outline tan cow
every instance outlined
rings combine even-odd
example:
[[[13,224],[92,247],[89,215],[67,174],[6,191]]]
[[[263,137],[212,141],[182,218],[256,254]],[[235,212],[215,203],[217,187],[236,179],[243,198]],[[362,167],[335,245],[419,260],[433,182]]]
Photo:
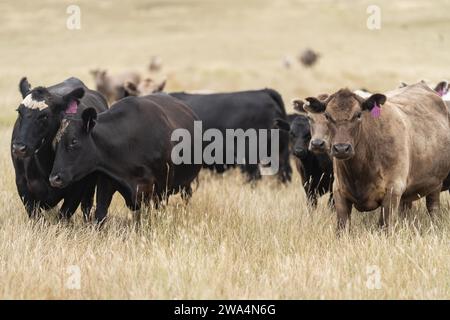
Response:
[[[158,83],[153,80],[153,79],[150,78],[146,78],[141,81],[142,82],[136,83],[129,81],[125,82],[124,87],[124,89],[126,93],[125,95],[130,96],[144,96],[163,91],[166,84],[166,80],[161,81],[163,82]]]
[[[342,89],[328,97],[325,101],[314,98],[307,98],[308,104],[304,107],[310,118],[312,132],[311,149],[317,149],[317,140],[321,142],[323,151],[328,149],[333,158],[333,164],[335,179],[333,190],[338,221],[338,231],[342,230],[350,219],[352,206],[361,211],[372,211],[381,206],[380,225],[388,226],[392,212],[398,212],[400,200],[407,204],[421,197],[426,197],[426,205],[430,214],[439,208],[439,196],[443,181],[450,172],[450,129],[447,109],[442,99],[425,84],[420,83],[392,91],[387,97],[383,94],[374,94],[365,100],[347,89]]]
[[[89,71],[94,78],[96,90],[103,94],[107,98],[109,105],[125,96],[124,88],[124,84],[129,81],[130,82],[139,84],[140,80],[140,76],[137,72],[129,71],[124,72],[114,75],[110,75],[106,70],[97,69]]]

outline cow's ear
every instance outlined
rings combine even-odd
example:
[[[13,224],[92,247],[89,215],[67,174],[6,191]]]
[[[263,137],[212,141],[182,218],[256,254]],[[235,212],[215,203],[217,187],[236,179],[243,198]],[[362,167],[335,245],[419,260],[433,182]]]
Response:
[[[97,113],[95,109],[91,107],[84,110],[83,111],[81,116],[82,118],[84,131],[85,129],[86,133],[88,133],[93,129],[96,123],[97,115]]]
[[[128,81],[126,81],[123,86],[124,90],[124,97],[131,96],[138,96],[139,94],[137,86],[134,82]]]
[[[401,81],[398,87],[399,88],[403,88],[409,85],[405,82]]]
[[[75,89],[69,93],[63,96],[62,101],[63,99],[62,107],[61,105],[62,109],[56,111],[63,111],[67,114],[76,114],[78,110],[78,106],[81,100],[85,93],[84,88],[80,87]]]
[[[305,102],[299,99],[294,99],[292,102],[295,112],[296,111],[301,113],[305,113],[306,112],[304,108],[304,107]]]
[[[372,111],[373,108],[379,108],[385,103],[387,98],[386,97],[385,95],[377,93],[375,93],[365,100],[363,101],[361,106],[362,110]]]
[[[166,80],[164,80],[155,88],[154,92],[162,92],[164,89],[166,84]]]
[[[28,81],[26,77],[24,77],[20,80],[19,85],[19,89],[23,98],[25,98],[27,94],[28,94],[31,89],[31,85]]]
[[[326,108],[326,104],[318,99],[314,97],[309,97],[305,99],[307,101],[303,106],[304,110],[308,111],[306,112],[316,113],[320,113],[324,112]]]
[[[290,131],[290,126],[288,122],[283,119],[278,118],[274,120],[274,123],[273,127],[284,131]]]
[[[449,90],[449,83],[446,81],[442,81],[438,83],[434,89],[438,95],[442,97],[443,96],[447,94]]]

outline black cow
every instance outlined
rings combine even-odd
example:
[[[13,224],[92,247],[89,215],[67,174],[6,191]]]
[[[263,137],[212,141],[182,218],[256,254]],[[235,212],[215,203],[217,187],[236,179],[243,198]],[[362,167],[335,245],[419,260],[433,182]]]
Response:
[[[330,191],[330,197],[329,202],[332,206],[333,162],[326,153],[316,154],[308,150],[308,148],[311,138],[310,127],[308,119],[305,114],[289,114],[287,117],[288,121],[276,119],[276,127],[289,133],[290,139],[290,148],[295,160],[296,166],[301,178],[309,204],[316,207],[318,197]],[[295,109],[300,112],[303,112],[301,103],[297,99]]]
[[[245,91],[226,93],[202,94],[191,94],[182,92],[170,93],[170,95],[182,101],[192,108],[202,122],[202,126],[204,131],[211,128],[219,129],[225,137],[225,129],[242,129],[245,131],[249,129],[264,129],[269,130],[273,128],[274,120],[278,118],[282,119],[286,119],[286,114],[284,104],[279,93],[271,89],[262,89],[264,90]],[[288,135],[284,132],[280,131],[279,169],[278,174],[279,179],[283,182],[287,182],[291,180],[292,170],[289,163],[289,151],[288,147],[289,141]],[[261,175],[258,164],[251,164],[246,158],[246,163],[241,167],[242,171],[246,173],[250,181],[259,179]],[[233,165],[216,164],[212,165],[204,164],[204,167],[215,170],[220,173]],[[224,153],[225,155],[226,145],[224,145]]]
[[[132,210],[139,210],[142,203],[149,204],[151,200],[156,206],[171,194],[181,192],[184,199],[192,194],[191,184],[201,168],[201,164],[175,164],[171,155],[173,146],[178,143],[171,141],[172,132],[176,129],[185,128],[191,137],[190,148],[194,151],[194,122],[197,118],[190,108],[168,95],[163,94],[143,97],[127,97],[116,102],[109,110],[98,115],[94,108],[87,108],[80,117],[66,117],[65,125],[61,126],[60,139],[56,147],[56,156],[50,179],[52,185],[61,188],[79,180],[93,172],[100,171],[111,179],[100,179],[97,185],[97,199],[96,222],[104,222],[114,192],[118,191],[124,198],[127,206]],[[189,162],[193,163],[193,151]]]
[[[18,117],[14,126],[11,142],[11,154],[16,176],[16,183],[19,195],[30,217],[35,216],[41,209],[47,210],[56,206],[60,201],[64,200],[59,212],[60,217],[68,218],[74,213],[81,201],[84,218],[88,218],[95,189],[95,176],[90,176],[79,182],[61,189],[51,187],[48,180],[53,163],[55,154],[52,145],[64,114],[75,112],[79,114],[88,107],[95,107],[99,112],[107,109],[106,99],[98,92],[90,90],[78,78],[70,78],[58,84],[48,87],[36,87],[32,89],[27,79],[23,78],[20,82],[19,87],[23,100],[17,109]]]

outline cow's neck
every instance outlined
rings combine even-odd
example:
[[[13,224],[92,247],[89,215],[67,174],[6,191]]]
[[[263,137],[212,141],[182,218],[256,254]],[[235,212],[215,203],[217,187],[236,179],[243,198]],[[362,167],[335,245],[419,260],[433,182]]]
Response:
[[[367,185],[376,181],[376,176],[380,174],[377,170],[379,161],[377,152],[374,149],[375,140],[379,133],[378,130],[378,125],[370,126],[370,129],[362,122],[358,140],[354,143],[355,154],[351,159],[345,160],[340,160],[334,159],[333,161],[335,172],[346,186],[351,188],[357,193],[363,192],[362,188]]]
[[[93,128],[92,136],[96,149],[95,162],[93,171],[97,170],[104,173],[114,180],[122,186],[128,189],[133,187],[124,178],[124,170],[126,170],[127,164],[126,162],[127,156],[125,152],[127,146],[117,145],[117,140],[114,139],[114,135],[108,130],[108,127],[103,127],[101,123],[99,123]],[[114,155],[114,159],[111,159],[111,155]]]
[[[47,179],[49,176],[51,171],[55,156],[55,154],[51,146],[51,144],[44,144],[39,148],[38,152],[33,155],[33,159],[39,172],[43,178]]]
[[[307,156],[303,159],[300,160],[303,168],[303,172],[304,176],[308,178],[315,173],[319,172],[323,172],[330,171],[331,167],[331,161],[328,156],[329,155],[323,154],[317,154],[317,155],[311,152],[308,152]]]

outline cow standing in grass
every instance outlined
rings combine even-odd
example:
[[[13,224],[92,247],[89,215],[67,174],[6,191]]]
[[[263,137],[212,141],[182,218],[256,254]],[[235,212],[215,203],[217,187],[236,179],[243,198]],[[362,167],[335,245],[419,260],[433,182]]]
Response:
[[[20,82],[19,87],[23,99],[18,108],[18,116],[14,125],[11,143],[11,154],[16,176],[16,183],[19,195],[30,217],[34,216],[42,209],[46,210],[54,207],[63,200],[59,213],[61,218],[70,218],[81,202],[81,206],[86,219],[88,219],[95,188],[95,175],[91,175],[80,181],[63,189],[53,188],[48,181],[55,155],[52,145],[63,118],[67,113],[72,114],[80,113],[88,107],[94,107],[100,112],[107,109],[107,103],[103,96],[97,92],[90,90],[77,78],[70,78],[58,84],[48,87],[37,87],[32,89],[27,79],[23,78]]]
[[[171,136],[175,129],[186,129],[192,138],[194,134],[194,121],[198,119],[189,108],[178,100],[163,94],[144,97],[127,97],[112,105],[109,110],[98,115],[95,109],[91,108],[84,110],[80,117],[67,117],[61,127],[59,139],[56,149],[56,155],[50,179],[52,187],[63,188],[82,179],[92,173],[98,171],[103,173],[108,179],[99,179],[97,186],[97,205],[95,217],[98,224],[105,220],[113,195],[117,190],[123,197],[127,206],[138,214],[142,204],[153,202],[156,206],[170,195],[180,192],[186,200],[192,195],[191,183],[197,176],[201,166],[193,163],[193,151],[189,161],[177,164],[172,157],[172,149],[177,142],[171,140]],[[189,143],[191,150],[194,150],[194,138]]]
[[[297,170],[299,172],[301,179],[307,198],[309,204],[313,207],[317,206],[318,198],[326,193],[330,193],[329,203],[332,204],[332,199],[333,167],[331,157],[326,153],[314,153],[308,149],[311,139],[310,125],[306,114],[303,108],[303,101],[299,100],[294,100],[294,109],[301,114],[291,114],[287,116],[287,121],[280,119],[276,119],[276,127],[289,133],[290,141],[290,148],[293,155]]]
[[[425,84],[419,83],[398,90],[395,95],[374,94],[365,100],[346,89],[342,89],[322,101],[315,98],[307,98],[308,104],[305,109],[313,120],[310,125],[321,135],[316,135],[315,139],[322,139],[323,149],[329,149],[333,158],[335,179],[333,191],[338,220],[338,230],[342,230],[350,220],[351,211],[353,206],[360,211],[371,211],[381,206],[380,226],[388,226],[393,213],[398,211],[401,201],[406,204],[425,196],[427,210],[431,214],[439,208],[439,197],[444,180],[450,172],[450,129],[447,109],[442,99]],[[313,121],[324,117],[326,120]]]

